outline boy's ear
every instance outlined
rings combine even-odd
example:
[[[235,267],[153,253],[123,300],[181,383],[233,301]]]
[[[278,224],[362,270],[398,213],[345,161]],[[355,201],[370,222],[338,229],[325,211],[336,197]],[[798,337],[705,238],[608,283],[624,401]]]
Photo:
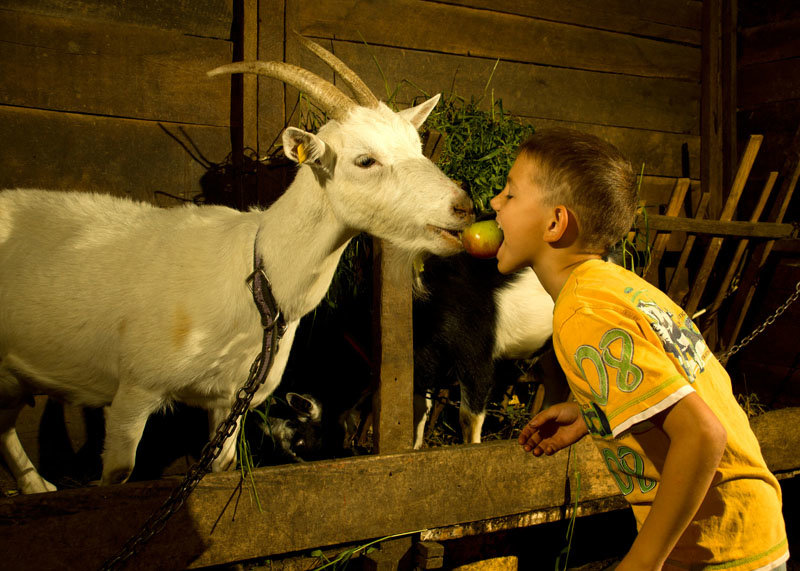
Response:
[[[556,205],[551,211],[551,216],[545,229],[544,240],[550,243],[557,242],[563,238],[567,232],[570,222],[570,211],[563,205]]]

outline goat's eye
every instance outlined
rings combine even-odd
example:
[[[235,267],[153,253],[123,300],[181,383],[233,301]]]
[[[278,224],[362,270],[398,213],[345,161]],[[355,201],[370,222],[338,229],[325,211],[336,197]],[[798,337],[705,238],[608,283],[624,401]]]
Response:
[[[362,168],[368,168],[372,166],[376,163],[376,160],[372,157],[368,155],[362,155],[355,159],[355,163],[356,165]]]

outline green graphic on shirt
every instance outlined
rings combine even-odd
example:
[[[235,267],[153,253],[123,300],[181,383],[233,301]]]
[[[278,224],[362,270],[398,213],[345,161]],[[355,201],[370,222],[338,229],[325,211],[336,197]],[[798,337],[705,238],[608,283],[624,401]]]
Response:
[[[607,448],[602,449],[602,455],[611,474],[615,480],[623,495],[627,495],[633,492],[635,485],[638,485],[640,491],[644,494],[654,489],[656,485],[656,481],[649,479],[644,476],[644,462],[641,456],[634,450],[626,446],[619,446],[616,453],[612,450]],[[633,461],[633,467],[629,466],[627,458],[631,457]]]
[[[579,346],[575,354],[575,361],[582,378],[589,381],[584,368],[584,361],[589,360],[594,367],[599,383],[599,393],[590,383],[590,388],[597,404],[603,406],[607,405],[609,388],[606,366],[616,370],[615,382],[620,390],[624,392],[631,392],[637,388],[643,379],[643,371],[633,363],[634,345],[631,335],[626,331],[614,328],[608,331],[601,337],[599,349],[588,345]],[[614,355],[610,347],[620,340],[619,355]]]
[[[582,405],[581,410],[582,417],[590,434],[596,437],[607,438],[613,435],[607,418],[604,412],[596,403],[592,402],[591,405]]]
[[[588,359],[594,366],[599,382],[599,394],[590,384],[590,388],[594,397],[594,402],[602,406],[607,405],[608,395],[608,379],[601,355],[596,348],[588,345],[583,345],[578,348],[575,354],[575,360],[578,368],[583,379],[589,381],[583,367],[583,362]]]
[[[604,334],[601,339],[600,346],[603,351],[603,360],[611,367],[617,369],[616,382],[619,389],[625,392],[630,392],[636,389],[642,381],[643,373],[641,369],[633,363],[633,354],[634,346],[632,337],[628,332],[621,329],[612,329]],[[611,353],[610,346],[618,340],[621,341],[621,352],[620,357],[616,357]],[[628,377],[633,377],[630,381]]]

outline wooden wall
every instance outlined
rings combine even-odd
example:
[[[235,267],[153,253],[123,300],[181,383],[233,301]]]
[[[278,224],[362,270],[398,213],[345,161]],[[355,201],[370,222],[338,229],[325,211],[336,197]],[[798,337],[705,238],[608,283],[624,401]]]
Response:
[[[800,60],[800,4],[791,0],[739,0],[737,120],[740,149],[750,134],[764,134],[764,142],[753,168],[752,187],[762,184],[769,170],[781,172],[774,194],[790,175],[784,167],[800,155]],[[777,406],[797,405],[800,401],[800,355],[796,341],[799,333],[800,308],[796,302],[785,314],[743,351],[739,358],[737,385],[742,392],[755,393],[767,404]],[[742,328],[742,337],[758,326],[793,293],[800,279],[800,265],[797,248],[778,243],[761,273],[761,281],[750,312]],[[796,188],[784,220],[788,222],[797,221],[800,214],[800,190]]]
[[[738,97],[737,114],[739,139],[742,144],[750,134],[763,134],[765,138],[758,160],[754,167],[754,174],[763,179],[767,170],[780,170],[796,130],[800,127],[800,5],[789,0],[780,0],[767,3],[753,0],[743,1],[739,17]],[[765,4],[772,8],[766,10]]]
[[[233,17],[232,0],[199,0],[188,3],[98,0],[65,2],[57,0],[1,0],[0,9],[0,188],[12,187],[79,188],[153,200],[156,190],[188,198],[200,192],[200,178],[207,169],[193,158],[184,145],[214,162],[222,162],[231,150],[231,102],[230,83],[207,80],[205,71],[232,60],[234,46],[230,39]]]
[[[503,108],[538,127],[561,125],[591,131],[617,144],[638,168],[644,163],[646,195],[651,203],[665,204],[676,176],[699,177],[700,1],[664,0],[639,4],[615,0],[568,2],[526,2],[475,0],[436,2],[397,0],[390,3],[377,1],[333,0],[318,4],[291,1],[261,0],[258,7],[262,25],[259,42],[277,27],[284,6],[284,27],[317,39],[351,65],[380,97],[402,84],[397,100],[405,104],[422,93],[451,92],[466,98],[502,99]],[[286,60],[300,63],[330,78],[330,74],[289,35],[286,39]],[[259,124],[262,143],[275,137]],[[287,92],[286,108],[294,106],[295,95]]]
[[[697,181],[700,171],[701,2],[697,0],[592,0],[519,2],[510,0],[328,0],[316,3],[293,0],[195,0],[188,2],[137,0],[0,0],[0,187],[31,186],[111,192],[170,205],[199,194],[209,163],[222,163],[233,150],[249,147],[266,154],[287,122],[292,122],[297,93],[273,80],[206,79],[207,69],[249,55],[299,64],[335,81],[328,69],[299,46],[292,29],[317,40],[349,63],[381,98],[402,83],[397,101],[406,105],[422,93],[453,92],[460,96],[502,99],[505,109],[538,127],[569,126],[593,132],[617,144],[645,174],[644,195],[654,207],[666,204],[675,179],[685,175]],[[525,511],[516,504],[505,511]]]
[[[320,3],[277,0],[203,0],[186,4],[139,0],[121,4],[111,1],[1,0],[0,11],[0,187],[31,186],[100,190],[152,199],[155,190],[186,198],[198,194],[205,167],[191,156],[198,153],[219,164],[239,142],[243,100],[234,82],[206,79],[207,69],[242,56],[241,20],[252,22],[256,11],[260,22],[250,27],[257,57],[298,63],[330,78],[332,73],[301,48],[290,31],[296,30],[323,43],[359,72],[380,97],[403,82],[397,101],[408,103],[423,91],[502,99],[505,109],[537,126],[569,125],[602,135],[621,147],[638,167],[645,163],[646,193],[652,202],[665,203],[675,176],[699,177],[700,4],[699,0],[664,0],[636,4],[619,0],[520,3],[511,1],[461,0],[445,2],[332,0]],[[296,93],[273,80],[259,79],[257,98],[243,105],[258,126],[257,144],[261,153],[268,151],[296,102]],[[484,90],[498,60],[491,86]]]

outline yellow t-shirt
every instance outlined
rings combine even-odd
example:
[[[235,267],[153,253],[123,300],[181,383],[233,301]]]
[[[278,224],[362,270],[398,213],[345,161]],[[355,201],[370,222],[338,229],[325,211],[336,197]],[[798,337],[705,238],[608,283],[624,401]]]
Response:
[[[708,493],[691,523],[670,555],[665,569],[721,569],[743,571],[774,568],[788,559],[788,547],[781,509],[781,492],[778,482],[765,465],[759,446],[745,414],[734,398],[729,375],[708,349],[700,333],[684,311],[658,289],[631,272],[611,263],[591,259],[577,267],[568,278],[554,306],[554,348],[591,434],[618,486],[632,507],[640,528],[657,493],[669,442],[667,435],[648,420],[694,390],[716,415],[727,431],[727,444]]]

